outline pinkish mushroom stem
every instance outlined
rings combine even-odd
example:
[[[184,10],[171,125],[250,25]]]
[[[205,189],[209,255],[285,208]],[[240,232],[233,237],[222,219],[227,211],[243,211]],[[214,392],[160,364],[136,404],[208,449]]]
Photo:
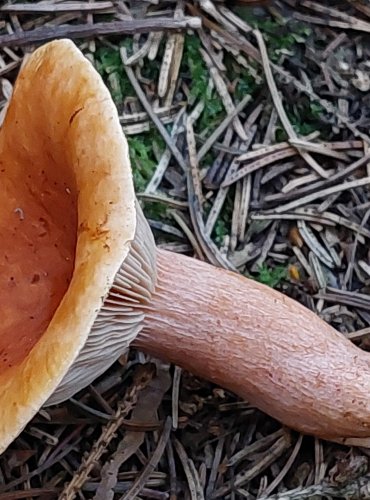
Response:
[[[143,328],[133,345],[149,354],[176,364],[198,376],[209,380],[235,393],[291,428],[328,439],[349,438],[370,436],[370,370],[369,355],[355,346],[342,335],[301,304],[268,287],[239,275],[178,254],[157,250],[158,283],[151,304],[147,310]]]

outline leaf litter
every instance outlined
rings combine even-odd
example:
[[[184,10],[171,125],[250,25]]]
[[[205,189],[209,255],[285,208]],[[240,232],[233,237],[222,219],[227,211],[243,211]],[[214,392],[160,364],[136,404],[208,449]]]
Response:
[[[370,349],[369,287],[370,283],[369,241],[370,126],[369,104],[370,76],[368,35],[370,24],[370,9],[365,1],[342,0],[314,1],[279,0],[269,2],[202,0],[50,1],[4,3],[0,8],[0,104],[2,121],[21,62],[39,43],[64,36],[73,39],[101,73],[117,105],[123,130],[128,138],[137,194],[160,247],[190,255],[238,272],[276,288],[306,305],[363,349]],[[341,446],[291,432],[247,403],[218,387],[133,351],[110,368],[107,373],[66,403],[41,411],[0,458],[0,499],[34,498],[157,499],[237,499],[370,498],[369,452],[367,448]]]

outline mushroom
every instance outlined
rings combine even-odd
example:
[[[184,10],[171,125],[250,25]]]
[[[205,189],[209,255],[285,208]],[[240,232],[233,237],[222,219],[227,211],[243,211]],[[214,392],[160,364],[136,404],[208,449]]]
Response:
[[[0,181],[2,200],[0,211],[1,313],[0,336],[0,452],[5,449],[41,407],[64,401],[102,374],[131,345],[153,356],[178,365],[233,392],[293,429],[331,440],[365,444],[370,434],[370,357],[304,306],[276,291],[240,275],[185,256],[157,249],[152,234],[135,197],[127,144],[120,125],[116,108],[104,83],[91,64],[70,40],[58,40],[38,48],[26,61],[20,72],[0,133]]]

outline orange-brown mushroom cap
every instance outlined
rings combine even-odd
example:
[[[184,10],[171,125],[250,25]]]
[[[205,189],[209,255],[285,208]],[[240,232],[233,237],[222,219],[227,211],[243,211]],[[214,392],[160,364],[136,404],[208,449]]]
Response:
[[[0,186],[2,201],[0,209],[0,299],[1,311],[0,334],[0,452],[6,448],[56,389],[83,347],[119,270],[129,252],[135,235],[137,221],[134,190],[126,140],[123,135],[116,109],[108,91],[98,73],[71,41],[62,40],[49,43],[38,49],[28,58],[18,77],[0,134]]]

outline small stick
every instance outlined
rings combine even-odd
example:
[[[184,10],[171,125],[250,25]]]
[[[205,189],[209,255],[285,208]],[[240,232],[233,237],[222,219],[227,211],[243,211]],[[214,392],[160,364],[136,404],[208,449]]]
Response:
[[[157,446],[151,457],[145,466],[143,470],[136,480],[132,486],[119,500],[129,500],[137,497],[137,496],[143,489],[150,476],[159,462],[162,457],[163,453],[165,449],[170,436],[172,425],[171,417],[167,417],[163,429],[162,433],[158,441]]]
[[[251,95],[247,94],[243,98],[227,116],[213,132],[207,140],[199,150],[197,156],[198,162],[200,162],[223,132],[225,131],[230,124],[239,114],[246,106],[251,100]]]
[[[281,437],[263,454],[262,454],[258,460],[246,469],[235,475],[232,481],[227,482],[215,491],[212,498],[224,498],[233,488],[237,488],[250,481],[267,468],[276,460],[283,455],[283,454],[290,446],[290,435],[286,434]]]
[[[175,366],[173,379],[172,396],[172,428],[177,431],[178,425],[178,417],[179,399],[180,385],[182,370],[179,366]]]
[[[266,496],[270,495],[273,490],[279,485],[291,468],[301,448],[302,443],[304,435],[300,434],[293,450],[289,458],[284,466],[280,472],[265,490],[263,494]]]
[[[182,154],[172,139],[170,135],[154,111],[139,83],[132,68],[126,65],[127,55],[126,48],[122,47],[120,53],[124,69],[142,105],[152,121],[155,125],[181,168],[186,172],[188,167],[186,162]]]
[[[366,185],[370,185],[370,177],[364,177],[364,178],[339,184],[305,196],[299,199],[277,207],[272,211],[273,213],[280,214],[301,206],[310,203],[315,200],[325,197],[334,193],[340,192]]]
[[[17,4],[7,4],[0,7],[0,12],[23,14],[28,13],[32,14],[39,13],[84,12],[104,12],[108,10],[112,10],[114,6],[113,2],[109,1],[104,2],[92,2],[87,4],[83,2],[69,2],[65,4],[60,4],[41,2],[34,4],[25,4],[21,3]]]
[[[370,489],[369,476],[365,476],[345,484],[331,484],[327,482],[324,482],[320,484],[315,484],[304,488],[300,487],[293,490],[284,491],[274,495],[266,497],[267,496],[260,497],[260,500],[300,500],[312,498],[319,496],[347,498],[367,498],[370,493]]]
[[[134,375],[134,381],[132,385],[127,391],[123,399],[119,404],[116,412],[111,419],[103,429],[100,436],[93,446],[88,456],[82,463],[70,482],[66,485],[58,500],[73,500],[80,489],[89,477],[92,469],[99,459],[107,450],[108,445],[115,435],[125,417],[132,411],[136,404],[140,393],[150,382],[155,374],[153,365],[144,365],[139,367]]]
[[[73,25],[51,26],[44,26],[27,31],[13,33],[0,36],[0,47],[8,46],[21,46],[34,43],[45,42],[60,38],[67,38],[74,39],[123,34],[128,35],[158,31],[170,30],[197,29],[201,28],[201,22],[200,18],[194,17],[186,17],[177,20],[171,18],[159,17],[154,19],[133,19],[121,21],[103,22],[92,25]]]
[[[279,95],[278,90],[273,75],[262,34],[258,30],[254,30],[254,34],[256,38],[261,54],[262,63],[266,78],[274,105],[285,130],[290,140],[294,140],[298,139],[293,127],[290,122],[286,113]],[[308,152],[298,147],[296,149],[301,156],[311,167],[314,170],[322,177],[327,178],[328,174],[311,156]]]

